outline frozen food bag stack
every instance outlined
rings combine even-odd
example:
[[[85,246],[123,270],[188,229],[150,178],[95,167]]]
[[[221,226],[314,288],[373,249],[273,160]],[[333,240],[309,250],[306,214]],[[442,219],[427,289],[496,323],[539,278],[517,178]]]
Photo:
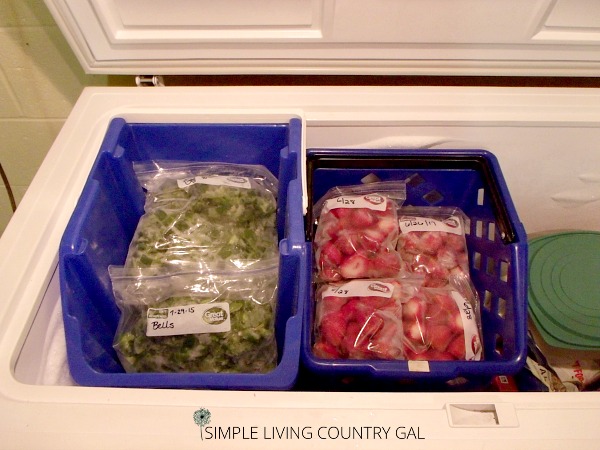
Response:
[[[327,359],[440,360],[480,360],[482,356],[481,327],[476,292],[469,278],[468,259],[465,235],[465,216],[458,208],[414,207],[402,206],[406,197],[404,184],[395,182],[377,182],[364,185],[332,188],[314,205],[317,224],[314,240],[315,253],[315,302],[313,351],[316,356]]]
[[[278,361],[274,328],[277,299],[278,265],[278,240],[276,224],[277,198],[277,179],[263,166],[222,163],[208,163],[177,161],[152,161],[133,165],[139,180],[146,193],[144,212],[137,226],[123,267],[111,267],[110,272],[115,298],[122,313],[113,346],[127,372],[216,372],[263,373],[273,369]]]

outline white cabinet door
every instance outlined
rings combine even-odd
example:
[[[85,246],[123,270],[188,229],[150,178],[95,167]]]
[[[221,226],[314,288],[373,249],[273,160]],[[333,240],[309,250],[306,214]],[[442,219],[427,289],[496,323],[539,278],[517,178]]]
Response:
[[[288,74],[376,74],[597,76],[600,68],[600,2],[593,0],[368,0],[226,0],[218,2],[206,0],[46,0],[47,5],[77,54],[84,68],[90,73],[215,74],[231,73]]]

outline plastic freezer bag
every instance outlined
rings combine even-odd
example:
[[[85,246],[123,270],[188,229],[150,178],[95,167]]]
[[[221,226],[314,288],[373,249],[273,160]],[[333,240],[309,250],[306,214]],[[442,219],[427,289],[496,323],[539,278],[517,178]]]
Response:
[[[481,360],[482,350],[479,310],[473,297],[464,296],[465,289],[458,290],[448,285],[442,288],[433,288],[422,285],[422,279],[360,279],[339,283],[320,284],[316,287],[313,353],[323,359],[394,360]]]
[[[277,200],[277,180],[264,166],[244,165],[223,163],[167,162],[155,161],[147,163],[139,163],[134,166],[138,179],[147,192],[144,213],[137,227],[128,252],[125,265],[133,268],[157,268],[161,273],[194,269],[245,269],[258,264],[271,265],[278,256],[278,240],[276,224]]]
[[[342,283],[321,284],[316,290],[315,339],[313,350],[316,356],[327,359],[403,359],[403,338],[402,323],[401,286],[396,280],[357,279]]]
[[[110,271],[116,303],[122,312],[114,340],[114,346],[126,372],[213,372],[264,373],[273,369],[277,361],[277,350],[274,327],[277,302],[278,266],[254,270],[206,274],[194,272],[159,276],[145,276],[143,270],[111,266]]]
[[[397,249],[410,275],[424,276],[424,285],[432,287],[440,287],[448,285],[450,278],[469,279],[468,253],[465,235],[465,228],[466,216],[459,208],[449,207],[402,207],[399,211],[398,218],[400,231],[397,243]]]
[[[317,227],[314,239],[317,279],[328,282],[334,282],[350,279],[395,277],[401,269],[401,260],[395,248],[399,232],[397,217],[397,210],[406,197],[406,187],[404,182],[380,182],[362,185],[333,187],[314,205],[314,215],[317,219]]]
[[[452,283],[440,288],[434,288],[422,285],[413,281],[403,280],[403,323],[405,358],[409,360],[448,361],[458,360],[475,361],[481,360],[483,355],[480,313],[477,300],[474,291],[470,291],[468,285],[455,288]]]

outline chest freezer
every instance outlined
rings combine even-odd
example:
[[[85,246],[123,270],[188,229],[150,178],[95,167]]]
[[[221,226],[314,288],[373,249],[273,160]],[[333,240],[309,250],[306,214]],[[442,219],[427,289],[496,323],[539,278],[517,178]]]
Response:
[[[419,391],[294,389],[287,390],[114,387],[89,387],[74,382],[68,367],[61,306],[59,245],[113,120],[144,124],[245,123],[281,123],[293,118],[301,122],[300,148],[412,150],[483,149],[496,154],[524,229],[531,235],[551,230],[580,229],[600,231],[599,184],[600,93],[596,88],[339,86],[223,86],[107,88],[85,88],[0,241],[3,301],[0,307],[1,388],[3,448],[159,448],[176,445],[181,448],[303,448],[309,445],[325,448],[358,446],[371,449],[403,444],[411,448],[563,448],[568,445],[597,449],[600,400],[598,392],[492,392],[488,390]],[[499,6],[494,21],[478,2],[459,2],[461,8],[445,11],[441,2],[430,2],[429,27],[417,27],[412,20],[421,8],[414,2],[375,2],[372,10],[364,13],[358,2],[298,1],[270,3],[266,8],[248,8],[248,2],[232,2],[226,7],[186,1],[183,10],[152,1],[160,15],[149,14],[148,2],[55,2],[47,3],[87,71],[107,73],[160,74],[286,73],[379,74],[593,75],[599,64],[592,14],[584,15],[569,2],[521,2]],[[465,19],[467,7],[477,20]]]

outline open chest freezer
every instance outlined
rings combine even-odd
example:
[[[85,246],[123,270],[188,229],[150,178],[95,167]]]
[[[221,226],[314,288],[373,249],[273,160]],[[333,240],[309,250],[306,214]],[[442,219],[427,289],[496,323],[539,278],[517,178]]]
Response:
[[[405,445],[411,448],[563,448],[569,445],[597,449],[599,439],[600,393],[496,392],[487,389],[379,389],[376,384],[367,389],[232,389],[116,387],[78,385],[69,374],[61,302],[59,247],[113,121],[144,125],[249,124],[297,123],[300,155],[298,195],[302,210],[306,209],[306,149],[369,149],[379,152],[397,148],[431,152],[480,148],[496,155],[519,218],[529,235],[555,230],[578,229],[600,231],[600,90],[592,88],[359,86],[248,86],[87,88],[80,97],[0,242],[0,282],[3,294],[0,310],[2,448],[227,448],[384,447]],[[310,1],[269,3],[265,10],[232,1],[233,9],[186,1],[184,10],[152,1],[159,18],[138,2],[53,2],[47,3],[88,71],[161,74],[268,73],[382,73],[592,75],[598,68],[597,22],[571,8],[569,2],[531,2],[515,14],[515,1],[496,10],[497,26],[475,27],[457,12],[444,12],[459,21],[463,35],[443,26],[434,46],[432,32],[411,26],[409,18],[420,10],[414,2],[377,2],[365,13],[357,2]],[[504,25],[531,31],[533,21],[540,26],[529,46],[506,37]],[[414,44],[402,48],[390,44],[404,38],[392,25],[402,21]],[[491,16],[475,2],[458,2],[481,21]],[[430,26],[443,16],[442,2],[426,2],[442,9],[430,15]],[[293,247],[302,245],[296,234],[287,235]],[[380,19],[380,29],[360,15]],[[477,46],[465,45],[485,31]],[[383,43],[377,50],[364,42]]]

